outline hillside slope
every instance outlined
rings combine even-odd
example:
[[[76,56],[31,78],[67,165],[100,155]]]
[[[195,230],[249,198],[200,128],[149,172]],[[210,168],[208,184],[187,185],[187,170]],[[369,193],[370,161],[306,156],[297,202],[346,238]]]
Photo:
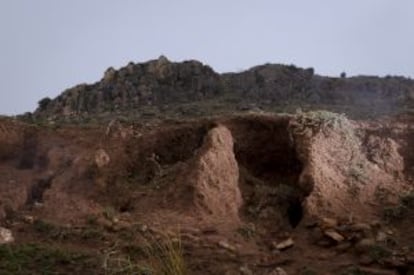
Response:
[[[403,77],[381,77],[362,76],[346,78],[323,77],[315,74],[313,68],[303,69],[292,66],[269,64],[261,65],[242,72],[219,74],[209,67],[197,61],[172,62],[163,56],[156,60],[136,64],[132,63],[118,70],[108,69],[101,80],[93,84],[81,84],[67,90],[53,100],[47,98],[40,101],[38,109],[34,113],[36,117],[52,117],[85,116],[106,113],[129,113],[138,116],[153,116],[161,113],[167,116],[175,115],[192,116],[207,115],[232,111],[242,111],[256,109],[271,111],[289,111],[299,108],[322,108],[349,113],[360,111],[385,113],[414,106],[414,81]]]

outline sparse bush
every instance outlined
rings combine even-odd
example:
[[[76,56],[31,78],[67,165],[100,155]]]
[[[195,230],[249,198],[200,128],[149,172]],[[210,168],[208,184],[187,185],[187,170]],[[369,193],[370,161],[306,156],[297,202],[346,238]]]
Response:
[[[398,205],[393,206],[389,207],[385,207],[383,210],[383,218],[386,222],[390,222],[394,221],[399,220],[405,217],[410,209],[414,209],[414,192],[410,192],[410,193],[404,195],[400,197],[400,201]]]
[[[91,274],[98,266],[98,262],[93,260],[89,255],[72,252],[47,245],[33,244],[21,244],[19,245],[10,245],[0,246],[0,266],[1,274],[61,274],[61,270],[69,270],[76,274]]]
[[[339,114],[321,110],[322,111],[298,112],[290,124],[290,128],[294,136],[298,135],[312,137],[320,133],[327,135],[333,131],[334,131],[341,135],[343,144],[351,151],[351,159],[347,169],[348,169],[347,174],[354,180],[362,181],[365,180],[365,176],[364,172],[366,163],[360,152],[360,141],[354,129],[354,127],[344,114]]]
[[[122,255],[116,250],[107,252],[104,256],[103,264],[102,266],[106,275],[131,274],[137,274],[141,275],[148,274],[148,275],[153,274],[151,270],[138,264],[134,263],[134,261],[128,256]]]
[[[155,274],[166,275],[182,275],[187,274],[185,263],[183,256],[183,249],[181,241],[181,237],[173,238],[169,236],[165,236],[161,239],[157,239],[153,236],[150,236],[148,245],[146,247],[146,254],[148,258],[151,269],[155,270]]]
[[[340,273],[340,275],[365,275],[366,273],[361,270],[358,266],[351,266],[349,267]]]
[[[47,107],[52,101],[49,97],[46,97],[42,99],[38,102],[39,109],[42,111],[46,109]]]
[[[292,121],[291,126],[295,133],[300,134],[304,134],[308,129],[312,130],[312,133],[315,134],[322,132],[326,133],[329,130],[336,130],[343,131],[350,137],[354,135],[352,131],[353,127],[352,126],[344,114],[340,114],[334,113],[328,111],[320,110],[322,111],[301,112],[297,113]]]
[[[318,273],[314,270],[308,267],[304,267],[301,271],[301,273],[299,274],[304,275],[317,275]]]
[[[247,224],[238,228],[237,231],[243,238],[247,240],[252,238],[254,237],[256,233],[256,229],[254,224],[252,223],[248,223],[250,224]]]
[[[146,242],[143,247],[139,249],[139,253],[144,255],[145,259],[145,263],[138,263],[134,261],[128,256],[123,255],[115,249],[109,251],[105,254],[103,266],[106,275],[125,274],[136,274],[175,275],[182,275],[187,274],[186,268],[183,256],[183,251],[180,237],[174,238],[168,236],[164,236],[161,238],[157,238],[152,235],[145,236]]]
[[[370,248],[369,253],[370,258],[377,263],[382,263],[384,259],[392,255],[391,251],[382,246],[378,245],[375,245]]]
[[[115,218],[116,214],[116,210],[111,206],[108,206],[104,208],[103,212],[103,216],[107,219],[111,221]]]
[[[401,204],[406,208],[413,208],[414,210],[414,192],[411,192],[401,197]]]
[[[49,223],[42,220],[35,220],[35,221],[33,224],[34,229],[38,232],[44,234],[49,234],[55,231],[57,227]]]

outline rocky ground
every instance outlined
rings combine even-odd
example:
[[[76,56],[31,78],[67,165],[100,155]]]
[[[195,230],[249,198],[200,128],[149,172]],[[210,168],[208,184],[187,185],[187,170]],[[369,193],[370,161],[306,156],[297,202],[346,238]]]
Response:
[[[414,199],[413,186],[414,164],[414,118],[408,114],[373,120],[349,120],[346,116],[324,111],[315,111],[290,115],[258,113],[179,120],[113,121],[103,124],[59,124],[54,121],[38,124],[28,123],[9,118],[0,118],[0,274],[414,274]]]

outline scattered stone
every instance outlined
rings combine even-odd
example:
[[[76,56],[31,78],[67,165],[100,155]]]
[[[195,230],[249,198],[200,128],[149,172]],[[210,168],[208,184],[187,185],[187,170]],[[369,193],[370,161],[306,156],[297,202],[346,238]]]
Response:
[[[377,242],[385,242],[388,238],[387,234],[381,231],[380,230],[377,234],[376,239]]]
[[[236,251],[236,248],[235,247],[231,245],[227,242],[223,240],[218,242],[219,247],[221,247],[229,251],[234,252]]]
[[[288,275],[286,271],[280,267],[276,267],[275,269],[271,271],[268,275]]]
[[[351,230],[354,231],[369,231],[371,230],[371,226],[369,224],[361,223],[355,223],[357,224],[352,224],[350,227]]]
[[[289,248],[293,247],[294,243],[293,239],[291,238],[289,238],[279,243],[275,243],[273,244],[274,248],[283,251],[281,250],[285,250]]]
[[[148,230],[148,226],[144,224],[143,224],[139,226],[139,230],[143,233],[144,233]]]
[[[43,203],[35,201],[33,205],[34,208],[42,208],[43,207]]]
[[[330,229],[324,231],[324,235],[335,241],[339,243],[340,242],[344,241],[346,239],[343,236],[334,230]]]
[[[361,239],[356,245],[355,247],[358,252],[365,252],[371,248],[376,244],[376,241],[374,239],[368,238],[364,238],[366,239]]]
[[[392,235],[395,233],[391,230],[387,230],[386,232],[388,235]]]
[[[33,224],[34,222],[34,217],[32,216],[26,215],[22,217],[23,222],[24,222],[28,224]]]
[[[239,272],[240,270],[241,275],[253,275],[253,273],[247,266],[244,266],[240,267]]]
[[[98,168],[101,168],[105,166],[110,162],[110,158],[106,151],[104,149],[100,149],[96,151],[95,156],[95,162]]]
[[[14,242],[14,238],[12,234],[12,231],[6,228],[0,227],[0,245]]]
[[[351,231],[351,226],[348,224],[344,224],[336,227],[334,228],[339,232],[347,232]]]
[[[321,223],[320,227],[324,229],[333,228],[335,228],[338,224],[337,220],[329,218],[323,218],[321,222]]]

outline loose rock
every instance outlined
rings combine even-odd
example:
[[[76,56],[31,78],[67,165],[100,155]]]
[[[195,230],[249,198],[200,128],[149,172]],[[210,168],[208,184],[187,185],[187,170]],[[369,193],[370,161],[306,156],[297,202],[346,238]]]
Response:
[[[335,241],[339,243],[340,242],[344,241],[345,238],[342,235],[331,229],[324,231],[324,235]]]
[[[14,238],[12,234],[12,231],[6,228],[0,227],[0,245],[14,242]]]
[[[253,273],[247,266],[243,266],[239,268],[241,275],[253,275]]]
[[[231,245],[227,242],[223,240],[221,241],[220,242],[219,240],[218,245],[221,247],[229,251],[234,252],[236,251],[236,248]]]
[[[323,218],[321,222],[321,228],[327,229],[330,228],[335,228],[338,224],[337,220],[329,218]]]
[[[110,158],[106,151],[104,149],[100,149],[96,151],[95,156],[95,162],[99,169],[105,166],[110,162]]]
[[[22,217],[22,219],[25,223],[29,224],[33,224],[34,222],[34,217],[32,216],[26,215]]]
[[[285,250],[293,246],[294,244],[294,242],[292,238],[289,238],[279,243],[275,243],[273,244],[276,249],[281,250]]]
[[[373,239],[369,238],[365,238],[365,239],[360,240],[356,245],[355,247],[358,252],[365,252],[371,248],[376,244],[376,241]]]
[[[378,242],[385,242],[388,238],[387,234],[381,231],[377,233],[376,240]]]
[[[268,275],[288,275],[286,271],[280,267],[278,267],[276,268],[269,273]]]

